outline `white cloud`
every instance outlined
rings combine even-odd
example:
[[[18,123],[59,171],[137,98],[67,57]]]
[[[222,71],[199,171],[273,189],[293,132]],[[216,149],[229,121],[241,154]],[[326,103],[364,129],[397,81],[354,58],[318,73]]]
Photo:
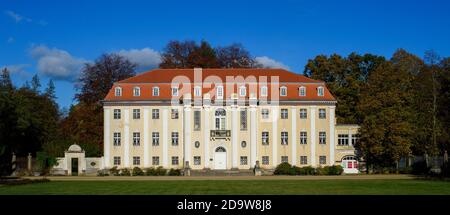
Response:
[[[11,43],[15,42],[15,39],[13,37],[9,37],[7,40],[7,43]]]
[[[12,11],[5,11],[5,14],[9,16],[10,17],[15,20],[16,23],[18,23],[24,20],[31,23],[32,19],[25,17],[16,13]]]
[[[263,56],[259,57],[255,57],[255,60],[264,67],[267,68],[281,68],[289,70],[289,66],[286,65],[280,62],[270,58],[266,56]]]
[[[62,80],[74,81],[78,76],[84,64],[88,62],[88,61],[81,58],[77,58],[72,56],[71,54],[64,50],[53,48],[49,48],[44,45],[39,45],[37,46],[32,46],[29,52],[33,59],[37,60],[37,68],[40,73],[47,76],[55,79]]]
[[[116,53],[126,58],[132,62],[132,63],[136,63],[138,67],[138,69],[148,69],[156,67],[160,64],[161,60],[161,56],[160,56],[159,52],[156,51],[150,48],[142,48],[144,49],[139,49],[121,50]]]
[[[32,66],[29,64],[16,64],[12,65],[5,65],[0,67],[1,69],[6,68],[7,68],[11,75],[17,75],[21,77],[22,78],[27,78],[30,74],[30,73],[26,71],[26,67],[27,68]]]

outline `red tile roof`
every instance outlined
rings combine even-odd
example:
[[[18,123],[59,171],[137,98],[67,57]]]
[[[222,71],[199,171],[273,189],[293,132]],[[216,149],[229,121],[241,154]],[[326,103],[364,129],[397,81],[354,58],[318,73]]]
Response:
[[[257,95],[260,100],[260,87],[266,85],[268,88],[268,93],[267,100],[271,100],[272,88],[275,87],[280,88],[283,86],[287,87],[287,96],[279,96],[279,100],[304,101],[335,101],[335,99],[326,87],[324,82],[308,78],[304,76],[282,69],[243,69],[201,69],[201,75],[197,75],[199,80],[195,80],[194,69],[155,69],[115,83],[105,98],[105,101],[120,101],[133,100],[137,101],[144,100],[168,100],[172,99],[171,90],[171,86],[179,86],[179,97],[186,93],[194,94],[193,88],[203,81],[202,90],[202,95],[209,93],[212,99],[214,99],[216,85],[224,85],[224,98],[230,99],[232,93],[239,95],[238,88],[244,84],[247,88],[246,98],[249,98],[250,93]],[[152,87],[159,87],[160,91],[160,96],[152,96]],[[306,87],[306,96],[299,96],[299,89],[300,85]],[[324,96],[317,96],[317,88],[321,86],[324,87]],[[133,96],[133,87],[140,87],[140,96]],[[121,87],[122,91],[122,96],[115,96],[115,87]],[[279,91],[274,93],[274,97],[279,95]]]

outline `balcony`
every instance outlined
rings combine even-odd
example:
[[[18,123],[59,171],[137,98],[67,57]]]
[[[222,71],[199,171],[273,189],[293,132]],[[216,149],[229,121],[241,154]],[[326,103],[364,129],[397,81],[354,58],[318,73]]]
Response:
[[[231,130],[211,130],[210,133],[210,139],[212,140],[221,139],[230,140],[231,134]]]

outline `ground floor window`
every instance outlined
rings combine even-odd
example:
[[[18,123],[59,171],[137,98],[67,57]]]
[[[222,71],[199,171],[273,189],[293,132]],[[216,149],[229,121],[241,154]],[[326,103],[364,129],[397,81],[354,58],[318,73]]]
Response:
[[[358,166],[358,163],[355,157],[353,156],[345,156],[342,160],[342,164],[343,168],[347,168],[351,169],[352,168],[356,168],[357,170]]]
[[[326,164],[326,156],[319,156],[319,164],[323,165]]]
[[[114,165],[117,166],[121,165],[121,161],[120,156],[114,156],[113,161],[114,159]]]
[[[178,156],[172,156],[172,165],[178,165],[179,163],[179,161]]]
[[[152,159],[152,165],[159,165],[159,156],[153,156]]]
[[[247,156],[241,156],[240,159],[240,165],[247,165],[248,163]]]
[[[269,156],[262,156],[262,164],[265,165],[269,165]]]
[[[288,156],[281,156],[281,162],[284,163],[288,163]]]
[[[201,157],[199,156],[194,156],[194,165],[201,165]]]
[[[306,165],[307,163],[307,156],[300,156],[300,164],[302,165]]]
[[[140,157],[138,156],[134,156],[133,159],[133,165],[140,165]]]

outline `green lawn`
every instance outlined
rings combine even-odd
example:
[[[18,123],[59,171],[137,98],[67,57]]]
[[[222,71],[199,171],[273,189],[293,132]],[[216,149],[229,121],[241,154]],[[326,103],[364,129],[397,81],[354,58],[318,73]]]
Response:
[[[227,195],[246,194],[254,195],[267,194],[307,194],[311,195],[322,194],[363,194],[374,195],[383,194],[390,195],[413,194],[450,194],[450,182],[440,181],[416,180],[257,180],[253,181],[249,180],[227,180],[195,181],[176,180],[174,181],[54,181],[50,182],[24,185],[5,186],[5,185],[0,186],[0,194],[82,194],[86,195],[97,194],[154,194],[158,195],[165,194],[173,194],[177,195],[192,194],[223,194]]]

